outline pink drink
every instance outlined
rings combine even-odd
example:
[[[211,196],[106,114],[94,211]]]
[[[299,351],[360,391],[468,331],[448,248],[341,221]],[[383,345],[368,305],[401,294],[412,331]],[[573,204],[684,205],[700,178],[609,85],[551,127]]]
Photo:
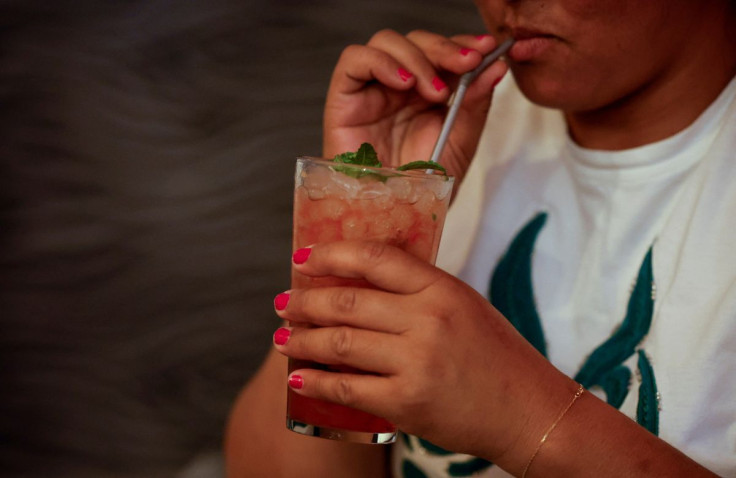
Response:
[[[402,249],[423,260],[434,263],[450,198],[453,180],[441,175],[427,174],[425,170],[401,172],[395,170],[362,167],[311,158],[299,158],[297,164],[294,205],[294,227],[293,244],[294,250],[321,242],[356,239],[386,242]],[[303,397],[288,390],[287,427],[299,433],[335,439],[368,443],[392,443],[396,437],[396,427],[384,419],[351,408]],[[303,288],[342,285],[369,287],[368,283],[331,277],[311,278],[292,272],[292,284],[293,288]],[[290,360],[289,371],[304,368],[318,368],[326,370],[349,370],[344,367],[336,367],[298,360]],[[370,171],[365,175],[359,171]],[[343,171],[352,170],[349,175]]]

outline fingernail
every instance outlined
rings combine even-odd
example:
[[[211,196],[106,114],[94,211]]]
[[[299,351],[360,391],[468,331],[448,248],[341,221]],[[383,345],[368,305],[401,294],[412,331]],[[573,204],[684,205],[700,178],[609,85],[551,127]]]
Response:
[[[286,292],[277,295],[274,299],[274,305],[276,310],[280,311],[284,310],[287,306],[290,298],[290,294]]]
[[[296,264],[302,264],[307,261],[311,253],[311,248],[301,248],[294,252],[293,257],[293,262]]]
[[[413,76],[410,72],[400,67],[397,71],[400,78],[405,82],[412,78]]]
[[[481,34],[474,37],[478,40],[482,40],[490,36],[490,34]]]
[[[286,328],[282,327],[277,329],[273,337],[274,343],[277,345],[285,345],[290,337],[291,331]]]
[[[440,91],[447,87],[446,86],[446,85],[439,77],[435,76],[432,80],[432,84],[436,91]]]
[[[288,384],[291,388],[296,389],[300,389],[302,388],[304,383],[303,378],[299,375],[291,375],[288,380]]]
[[[470,48],[462,47],[459,51],[461,55],[466,56],[473,50]]]
[[[500,83],[503,78],[503,76],[498,78],[497,78],[492,85],[492,88],[494,88]]]

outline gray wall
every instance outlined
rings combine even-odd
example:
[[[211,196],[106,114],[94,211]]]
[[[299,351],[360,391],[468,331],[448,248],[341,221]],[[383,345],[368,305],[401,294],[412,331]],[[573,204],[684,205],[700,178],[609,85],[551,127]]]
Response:
[[[320,154],[321,108],[332,67],[345,44],[366,41],[375,30],[388,27],[404,32],[420,27],[448,34],[483,31],[471,1],[347,0],[64,1],[0,0],[0,405],[0,475],[11,477],[173,477],[202,453],[219,451],[226,414],[239,389],[257,368],[277,324],[271,301],[275,294],[288,287],[293,159],[298,154]]]

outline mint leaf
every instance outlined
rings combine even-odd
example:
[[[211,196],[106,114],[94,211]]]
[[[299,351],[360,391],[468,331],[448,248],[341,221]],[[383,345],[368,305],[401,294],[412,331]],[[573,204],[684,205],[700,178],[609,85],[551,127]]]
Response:
[[[402,165],[396,168],[396,170],[403,171],[419,169],[428,169],[435,170],[439,171],[446,176],[447,172],[445,168],[441,165],[435,162],[427,161],[414,161],[409,163]]]
[[[333,161],[338,162],[353,164],[355,164],[356,153],[354,152],[347,152],[345,153],[339,154],[334,157]]]
[[[382,165],[378,158],[376,151],[370,143],[362,143],[357,152],[346,152],[335,156],[333,160],[335,162],[375,168],[380,168]],[[385,177],[375,172],[356,168],[334,166],[336,170],[353,177],[358,178],[370,176],[381,181],[386,181]]]
[[[376,151],[370,143],[362,143],[357,152],[348,152],[336,155],[334,159],[335,162],[339,162],[370,167],[381,167],[382,165],[378,158]]]
[[[356,153],[356,159],[360,165],[374,167],[381,167],[382,165],[378,158],[377,154],[375,150],[371,144],[363,142]]]

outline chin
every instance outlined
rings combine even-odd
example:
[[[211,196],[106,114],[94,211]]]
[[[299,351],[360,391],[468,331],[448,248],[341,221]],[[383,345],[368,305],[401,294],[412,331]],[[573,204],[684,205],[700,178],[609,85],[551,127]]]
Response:
[[[518,87],[528,100],[540,106],[568,111],[579,111],[595,109],[605,105],[598,94],[599,89],[591,86],[592,82],[585,82],[578,78],[569,78],[550,75],[542,75],[532,71],[524,66],[512,66],[511,70]]]

